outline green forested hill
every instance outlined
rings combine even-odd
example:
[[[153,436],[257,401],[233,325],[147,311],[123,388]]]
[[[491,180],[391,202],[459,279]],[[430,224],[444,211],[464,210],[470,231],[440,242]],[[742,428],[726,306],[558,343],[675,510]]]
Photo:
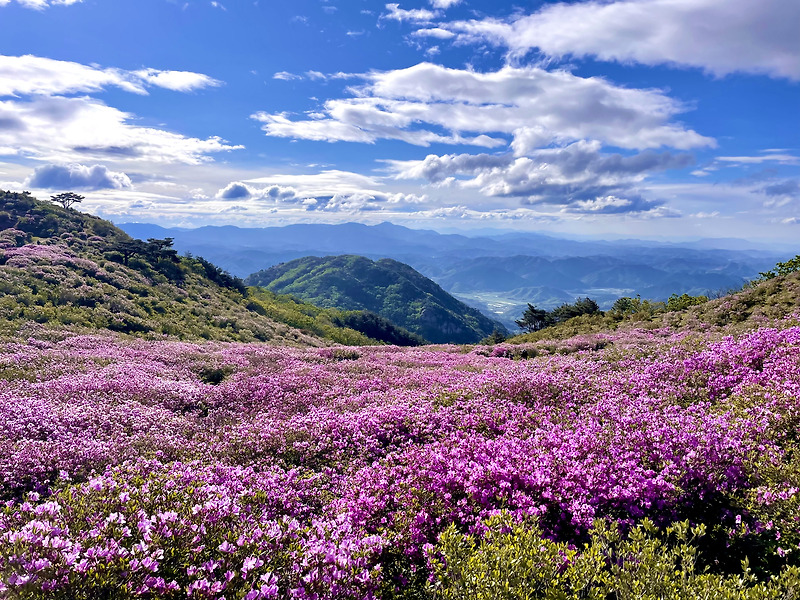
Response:
[[[245,281],[250,285],[262,286],[274,292],[291,294],[321,306],[338,308],[344,310],[368,310],[388,319],[394,323],[435,343],[474,343],[489,335],[495,329],[502,326],[445,292],[442,288],[407,265],[391,259],[372,260],[354,255],[321,257],[308,257],[277,265],[252,275]]]
[[[35,323],[62,330],[79,331],[104,329],[133,335],[158,336],[190,340],[259,341],[294,345],[373,344],[377,341],[353,329],[351,324],[362,325],[361,321],[338,311],[325,310],[291,298],[250,292],[239,278],[232,277],[201,257],[179,257],[168,240],[136,241],[109,222],[78,211],[39,201],[26,193],[0,192],[0,318],[5,334],[19,333]],[[372,327],[393,343],[417,344],[419,340],[398,338]]]

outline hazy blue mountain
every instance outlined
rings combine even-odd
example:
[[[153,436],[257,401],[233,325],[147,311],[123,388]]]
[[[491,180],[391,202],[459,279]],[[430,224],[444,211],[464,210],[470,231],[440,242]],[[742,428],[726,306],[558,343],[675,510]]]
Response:
[[[388,319],[394,323],[435,343],[474,343],[489,335],[499,324],[445,292],[442,288],[407,265],[391,259],[371,260],[354,254],[328,257],[308,257],[273,266],[248,277],[247,284],[263,287],[275,293],[290,294],[324,307],[346,310],[368,310]]]
[[[257,271],[306,256],[358,255],[375,260],[387,257],[405,263],[470,304],[491,312],[511,328],[528,301],[548,310],[579,297],[590,295],[606,309],[620,295],[636,295],[655,300],[664,300],[673,293],[694,295],[737,288],[786,257],[787,253],[739,240],[719,240],[719,247],[714,247],[715,240],[675,243],[631,239],[608,241],[584,239],[563,239],[539,233],[513,233],[485,230],[479,237],[412,229],[388,223],[371,226],[354,223],[334,225],[309,224],[267,228],[205,227],[196,229],[166,228],[144,224],[124,224],[119,227],[140,239],[172,237],[177,250],[202,256],[241,278]],[[539,290],[524,301],[527,290]]]

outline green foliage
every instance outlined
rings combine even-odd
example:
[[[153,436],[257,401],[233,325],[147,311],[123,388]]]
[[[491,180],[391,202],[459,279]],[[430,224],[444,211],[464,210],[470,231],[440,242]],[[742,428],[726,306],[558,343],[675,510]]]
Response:
[[[357,330],[335,324],[341,314],[338,310],[321,308],[288,295],[279,295],[262,288],[248,288],[248,301],[246,305],[249,310],[276,320],[296,328],[343,345],[374,345],[378,342]]]
[[[666,303],[644,299],[643,301],[638,294],[635,298],[629,297],[622,297],[616,300],[608,314],[615,320],[629,319],[635,321],[646,321],[651,319],[656,315],[663,313],[667,308]],[[682,299],[703,298],[705,297],[692,297],[684,294],[681,298],[674,295],[670,298]]]
[[[517,600],[583,598],[599,600],[606,597],[601,586],[602,556],[596,547],[580,553],[561,542],[554,542],[543,537],[540,528],[534,523],[516,523],[507,515],[499,515],[486,522],[488,530],[483,537],[461,534],[451,525],[441,535],[435,551],[431,551],[429,558],[433,568],[434,580],[430,587],[434,598],[445,600]]]
[[[530,333],[538,331],[554,324],[552,317],[548,312],[542,309],[538,309],[533,305],[529,303],[520,320],[515,321],[516,325],[522,329]]]
[[[482,345],[491,345],[503,343],[508,337],[507,335],[498,329],[495,329],[491,334],[479,342]]]
[[[204,275],[219,286],[236,291],[245,296],[247,295],[247,287],[242,279],[231,275],[219,267],[211,263],[202,257],[190,255],[188,258],[193,264],[196,271]],[[171,237],[166,239],[170,242],[170,247],[172,242]]]
[[[67,209],[49,202],[40,202],[28,192],[16,192],[0,190],[0,228],[12,228],[37,237],[53,237],[68,233],[82,233],[104,237],[129,237],[109,222],[90,215]]]
[[[590,298],[586,297],[584,298],[578,298],[573,304],[565,303],[553,310],[550,314],[554,323],[563,322],[578,316],[597,314],[601,312],[598,304]]]
[[[703,304],[709,300],[707,296],[703,295],[695,296],[691,296],[687,294],[683,294],[679,296],[676,294],[672,294],[669,298],[666,304],[666,311],[681,311],[690,307]]]
[[[560,323],[585,315],[590,315],[601,314],[600,308],[596,302],[587,297],[585,298],[578,298],[573,304],[565,303],[549,312],[542,309],[538,309],[533,305],[529,303],[520,320],[516,321],[517,326],[529,333],[533,333]]]
[[[590,534],[590,541],[580,549],[563,542],[555,542],[544,537],[535,522],[516,522],[508,514],[499,514],[486,523],[487,532],[482,537],[459,533],[452,525],[441,534],[438,545],[428,553],[434,576],[430,591],[435,598],[445,600],[535,600],[601,599],[630,600],[703,599],[756,600],[797,598],[800,593],[800,570],[795,567],[784,567],[779,574],[760,582],[750,570],[746,560],[742,565],[742,572],[737,574],[712,574],[698,569],[698,543],[706,534],[702,524],[693,527],[687,522],[675,523],[662,532],[647,520],[635,527],[626,535],[603,521],[597,521]]]
[[[68,209],[73,205],[81,202],[85,198],[73,192],[65,192],[52,196],[51,197],[51,201],[55,203],[60,204],[64,209]]]
[[[775,267],[770,271],[759,273],[760,277],[756,282],[766,281],[766,280],[800,271],[800,255],[798,255],[787,261],[777,263]]]
[[[404,346],[419,346],[428,343],[422,337],[394,324],[389,320],[369,311],[347,311],[345,312],[334,312],[331,318],[332,323],[338,327],[350,328],[378,341],[393,345]]]

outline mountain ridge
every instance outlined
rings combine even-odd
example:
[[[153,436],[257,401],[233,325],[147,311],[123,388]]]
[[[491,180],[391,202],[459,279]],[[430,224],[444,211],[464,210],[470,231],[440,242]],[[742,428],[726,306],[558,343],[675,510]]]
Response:
[[[741,240],[737,250],[698,247],[712,245],[706,242],[667,243],[644,240],[599,241],[559,238],[540,233],[504,233],[493,236],[471,237],[459,234],[413,229],[385,222],[378,225],[351,223],[336,225],[303,224],[263,228],[207,227],[190,230],[169,229],[145,224],[121,224],[130,234],[144,238],[154,235],[174,237],[176,249],[206,256],[232,273],[243,277],[277,264],[308,256],[360,255],[373,260],[389,257],[409,265],[470,305],[483,309],[487,305],[502,307],[491,314],[510,328],[526,306],[520,290],[542,288],[535,296],[544,298],[544,308],[553,309],[565,298],[592,296],[606,309],[621,295],[639,295],[656,300],[665,300],[673,293],[694,295],[738,288],[783,257],[787,253],[749,247]],[[643,282],[638,274],[629,281],[604,281],[595,274],[585,281],[558,272],[564,260],[577,259],[590,274],[597,271],[594,266],[601,257],[614,260],[617,266],[633,274],[649,270],[652,279]],[[527,257],[531,264],[526,266],[521,258],[513,268],[504,265],[516,257]],[[737,242],[725,239],[721,245],[734,246]],[[488,272],[481,275],[478,271],[488,263]]]
[[[325,307],[333,307],[344,310],[369,310],[434,343],[475,343],[503,326],[443,291],[440,286],[404,263],[386,258],[374,261],[362,256],[348,254],[330,257],[306,257],[279,264],[249,276],[246,281],[249,285],[260,286],[274,292],[291,294]]]

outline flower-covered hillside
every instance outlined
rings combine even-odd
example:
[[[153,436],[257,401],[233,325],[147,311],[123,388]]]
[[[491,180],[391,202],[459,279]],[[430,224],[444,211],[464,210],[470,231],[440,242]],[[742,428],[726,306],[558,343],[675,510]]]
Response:
[[[64,331],[108,330],[135,335],[195,340],[260,341],[287,345],[372,344],[374,340],[344,324],[337,324],[338,312],[324,310],[289,298],[250,293],[241,281],[199,257],[179,257],[171,247],[171,240],[134,240],[108,222],[74,210],[39,201],[24,193],[0,191],[0,288],[0,312],[5,332],[26,336],[31,323],[40,323]]]
[[[6,502],[0,516],[0,593],[15,598],[455,598],[476,590],[469,577],[481,571],[481,585],[512,586],[477,597],[605,597],[621,590],[632,564],[649,573],[635,557],[679,558],[698,549],[715,578],[674,576],[690,563],[664,563],[666,578],[648,580],[740,590],[725,597],[776,597],[794,584],[792,566],[799,563],[800,466],[796,452],[800,399],[800,321],[790,318],[734,338],[714,332],[633,331],[556,344],[528,360],[511,360],[503,347],[286,349],[250,344],[160,342],[87,336],[5,343],[0,364],[0,492]],[[648,532],[687,520],[707,533],[690,548],[685,535],[677,546]],[[508,581],[509,570],[480,570],[505,555],[502,564],[537,564],[535,574]],[[752,572],[741,579],[740,560],[748,556]],[[671,551],[649,551],[666,543]]]

